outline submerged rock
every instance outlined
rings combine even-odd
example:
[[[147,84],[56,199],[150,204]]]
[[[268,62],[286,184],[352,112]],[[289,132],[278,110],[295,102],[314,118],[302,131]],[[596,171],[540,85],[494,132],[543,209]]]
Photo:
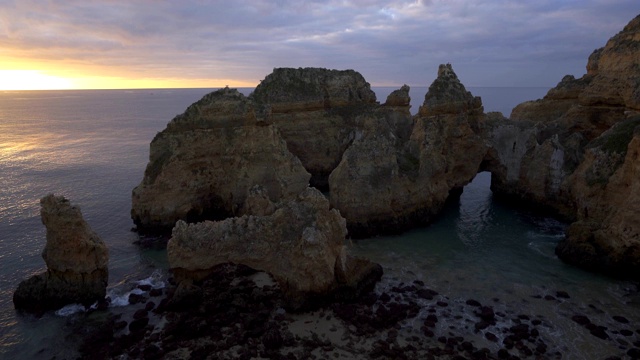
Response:
[[[40,312],[59,308],[70,303],[80,303],[88,305],[105,297],[108,280],[108,250],[105,244],[83,219],[80,209],[63,197],[51,194],[41,199],[41,213],[42,221],[47,230],[45,247],[42,254],[47,266],[47,272],[32,277],[20,283],[12,298],[16,309],[32,312]]]
[[[194,224],[179,221],[174,228],[167,248],[170,267],[179,281],[197,280],[206,277],[218,264],[231,263],[240,264],[269,273],[279,285],[292,308],[306,307],[315,301],[320,301],[315,297],[355,297],[362,291],[372,288],[382,274],[381,267],[368,261],[350,257],[345,246],[346,227],[345,221],[337,210],[331,209],[325,197],[316,188],[307,188],[294,199],[280,203],[272,214],[260,216],[247,215],[215,222],[210,221]]]

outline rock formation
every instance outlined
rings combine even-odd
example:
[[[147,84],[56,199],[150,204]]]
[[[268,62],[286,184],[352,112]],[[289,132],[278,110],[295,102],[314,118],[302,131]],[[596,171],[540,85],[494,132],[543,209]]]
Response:
[[[637,226],[639,213],[634,201],[637,197],[638,177],[633,175],[637,167],[637,133],[640,91],[640,15],[629,23],[621,32],[610,39],[604,48],[596,50],[589,58],[586,75],[578,79],[568,75],[542,99],[518,105],[511,114],[511,121],[494,121],[484,129],[491,149],[485,161],[493,174],[492,188],[497,194],[541,206],[575,222],[569,228],[566,239],[559,244],[555,252],[564,260],[570,263],[624,277],[640,278],[640,237]]]
[[[234,89],[225,88],[209,94],[189,107],[183,114],[177,116],[168,124],[166,129],[156,135],[150,146],[150,159],[142,183],[132,191],[132,217],[139,229],[171,229],[177,220],[195,221],[205,219],[219,219],[239,214],[249,190],[254,185],[262,185],[271,200],[293,198],[307,186],[310,176],[296,157],[290,153],[277,128],[270,124],[269,109],[261,108]]]
[[[567,76],[542,99],[517,105],[508,120],[498,113],[484,114],[481,100],[467,91],[449,65],[441,65],[417,115],[411,118],[409,89],[406,85],[391,93],[384,104],[377,103],[368,83],[357,72],[320,69],[274,69],[247,99],[229,88],[208,95],[173,120],[152,142],[150,160],[142,184],[134,190],[132,216],[139,227],[172,227],[175,221],[244,215],[275,216],[275,202],[287,203],[304,189],[308,183],[330,191],[330,204],[345,217],[350,236],[361,237],[400,231],[429,222],[441,209],[449,195],[458,191],[480,171],[491,171],[494,195],[516,202],[530,204],[577,223],[571,226],[566,240],[558,248],[558,255],[566,261],[613,272],[639,274],[637,257],[638,237],[634,218],[639,214],[629,199],[635,199],[636,122],[640,112],[640,15],[589,57],[586,74],[580,78]]]
[[[565,239],[558,245],[556,252],[560,258],[569,263],[610,274],[619,277],[640,279],[640,115],[617,124],[587,146],[585,159],[571,176],[572,191],[577,209],[577,221],[570,225]]]
[[[440,66],[437,78],[430,87],[418,115],[412,120],[407,116],[401,121],[388,121],[401,115],[397,112],[385,112],[384,108],[363,117],[363,129],[345,153],[341,162],[331,175],[329,180],[332,206],[338,209],[347,220],[351,235],[359,237],[401,231],[429,221],[441,210],[451,190],[460,188],[473,179],[477,172],[485,152],[484,142],[476,133],[483,115],[481,100],[471,95],[459,81],[450,64]],[[405,101],[398,101],[399,93],[393,92],[385,105],[396,105]],[[407,129],[410,134],[403,136],[403,129]],[[398,126],[398,122],[409,125]],[[408,87],[402,89],[408,92]]]
[[[311,185],[323,189],[328,189],[328,176],[340,161],[344,152],[353,140],[358,125],[357,117],[378,106],[376,97],[370,86],[358,72],[351,70],[331,70],[319,68],[277,68],[260,83],[249,97],[256,103],[270,109],[272,122],[277,126],[290,151],[300,159],[304,167],[311,175]]]
[[[371,288],[379,279],[382,273],[381,267],[364,260],[350,257],[345,246],[346,229],[345,221],[337,210],[331,209],[325,197],[316,188],[306,188],[294,199],[280,203],[272,213],[258,216],[246,215],[215,222],[209,221],[193,224],[179,221],[174,228],[167,249],[170,266],[178,281],[188,281],[204,277],[217,265],[227,263],[241,264],[269,273],[276,280],[292,308],[305,307],[317,297],[338,296],[350,293],[354,296],[365,287]],[[254,194],[260,194],[259,189],[254,189]]]
[[[33,312],[40,312],[58,308],[71,303],[80,303],[88,305],[105,297],[108,280],[108,250],[104,243],[84,220],[79,208],[71,205],[69,201],[62,197],[51,194],[41,199],[41,213],[42,221],[47,230],[46,237],[46,244],[42,255],[47,266],[47,272],[32,277],[20,283],[13,297],[14,304],[17,309]]]

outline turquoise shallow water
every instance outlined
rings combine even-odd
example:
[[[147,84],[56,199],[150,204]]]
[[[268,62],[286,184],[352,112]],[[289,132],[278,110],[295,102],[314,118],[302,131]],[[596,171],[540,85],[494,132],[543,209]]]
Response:
[[[39,198],[52,192],[66,196],[81,208],[85,218],[110,247],[110,293],[124,294],[135,281],[151,276],[158,269],[166,269],[166,256],[163,250],[143,249],[134,244],[140,237],[130,230],[133,225],[129,216],[131,191],[140,181],[147,162],[149,143],[155,134],[164,128],[170,119],[210,90],[204,89],[174,90],[48,91],[0,93],[0,358],[67,358],[73,352],[66,346],[75,336],[67,331],[69,319],[52,313],[40,319],[16,314],[11,301],[12,292],[20,281],[45,269],[40,253],[44,245],[45,230],[40,221]],[[490,174],[481,174],[465,190],[459,201],[449,205],[443,214],[432,226],[393,237],[382,237],[355,242],[351,251],[371,258],[385,266],[385,275],[379,291],[395,282],[421,279],[431,287],[457,301],[473,298],[486,302],[499,297],[501,305],[513,311],[544,315],[555,325],[545,336],[556,339],[566,353],[577,354],[577,358],[597,358],[622,351],[614,341],[600,343],[568,319],[578,310],[605,324],[612,324],[611,315],[623,315],[640,325],[640,303],[635,285],[598,276],[565,265],[554,256],[553,250],[565,226],[551,219],[515,211],[493,201],[489,188]],[[482,96],[486,111],[508,112],[517,103],[542,96],[547,90],[538,88],[470,88],[473,94]],[[554,294],[558,290],[568,291],[572,300],[561,303],[547,302],[531,296]],[[415,113],[427,88],[413,87],[411,94]],[[375,88],[380,101],[394,88]],[[608,310],[600,314],[595,308]],[[251,89],[242,89],[247,95]]]

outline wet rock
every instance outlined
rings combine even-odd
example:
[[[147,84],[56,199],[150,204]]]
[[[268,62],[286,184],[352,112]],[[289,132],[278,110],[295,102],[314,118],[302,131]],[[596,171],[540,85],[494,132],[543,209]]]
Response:
[[[495,314],[493,308],[492,308],[488,306],[481,306],[480,308],[475,310],[474,313],[485,321],[493,321],[495,318]]]
[[[591,323],[591,322],[588,317],[581,315],[573,315],[571,319],[575,322],[582,326],[584,326]]]
[[[133,314],[133,318],[136,319],[140,319],[146,317],[148,317],[148,311],[144,309],[139,309]]]
[[[627,324],[629,323],[629,320],[623,316],[619,316],[617,315],[612,317],[613,319],[620,323]]]
[[[509,328],[509,330],[513,335],[517,339],[521,340],[525,340],[529,338],[530,334],[529,333],[529,326],[525,324],[519,324]]]
[[[277,328],[272,328],[264,334],[262,338],[262,342],[266,349],[273,350],[278,349],[283,346],[284,341],[280,332]]]
[[[136,319],[129,323],[129,331],[132,332],[137,332],[145,329],[149,322],[149,318],[147,317],[141,317],[143,318]]]
[[[145,295],[132,293],[133,294],[130,294],[128,298],[129,300],[129,304],[133,305],[146,302],[148,299]]]
[[[497,342],[498,340],[497,336],[494,334],[490,332],[486,332],[485,334],[485,338],[490,341],[493,342]]]
[[[497,354],[499,359],[507,359],[511,356],[508,350],[504,349],[500,349]]]
[[[632,348],[627,351],[627,355],[631,357],[633,359],[640,359],[640,349],[638,348]]]
[[[470,299],[469,298],[466,302],[467,305],[475,307],[480,307],[481,305],[481,303],[476,300]]]
[[[153,301],[149,301],[145,306],[145,310],[148,311],[152,311],[155,307],[155,303]]]
[[[108,250],[104,242],[91,228],[83,218],[80,208],[71,204],[66,198],[50,194],[40,199],[42,223],[46,226],[46,242],[42,255],[47,267],[47,272],[36,275],[20,283],[13,296],[13,302],[16,309],[31,312],[41,312],[60,308],[68,304],[80,303],[86,306],[105,298],[108,279]]]
[[[591,334],[599,338],[604,340],[609,339],[609,337],[606,331],[606,328],[602,326],[596,326],[589,329]]]
[[[437,292],[430,289],[418,289],[416,293],[418,297],[419,297],[426,300],[431,300],[438,294]]]

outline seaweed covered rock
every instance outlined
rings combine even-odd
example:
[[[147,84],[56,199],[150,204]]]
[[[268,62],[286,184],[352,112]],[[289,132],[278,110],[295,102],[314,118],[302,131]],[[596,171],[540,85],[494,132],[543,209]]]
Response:
[[[16,309],[25,310],[31,312],[40,312],[59,308],[70,303],[80,303],[88,305],[105,297],[108,280],[108,250],[105,244],[83,219],[80,209],[63,197],[51,194],[41,199],[41,219],[47,230],[46,235],[46,244],[42,254],[47,266],[47,272],[36,275],[20,283],[14,294],[13,299]]]
[[[226,263],[242,264],[271,274],[282,290],[291,308],[297,309],[306,307],[322,298],[357,296],[364,289],[371,289],[382,273],[381,267],[366,260],[353,258],[348,255],[345,245],[346,228],[345,221],[337,210],[331,209],[325,197],[316,188],[306,188],[294,199],[280,203],[272,214],[261,216],[246,215],[215,222],[210,221],[194,224],[179,221],[174,228],[167,248],[170,267],[178,281],[187,282],[204,278],[218,265]]]
[[[150,144],[150,158],[142,183],[132,191],[132,218],[140,230],[170,230],[177,220],[196,221],[204,219],[218,219],[237,215],[242,208],[249,191],[254,185],[262,185],[271,200],[275,201],[294,197],[307,186],[310,176],[304,168],[297,157],[290,153],[277,128],[269,124],[270,115],[268,109],[259,107],[236,90],[225,88],[209,94],[190,106],[184,113],[175,117],[162,132],[158,133]]]

